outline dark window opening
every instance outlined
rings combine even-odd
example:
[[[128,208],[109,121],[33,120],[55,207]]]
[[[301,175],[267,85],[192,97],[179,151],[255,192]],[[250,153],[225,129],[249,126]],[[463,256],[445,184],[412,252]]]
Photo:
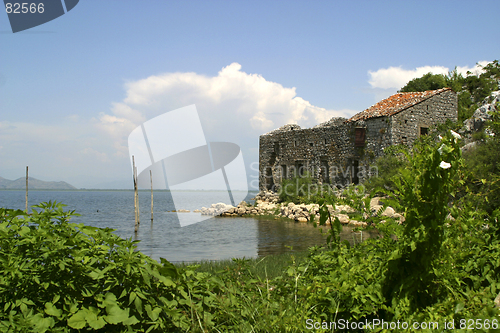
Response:
[[[359,179],[358,175],[359,171],[359,162],[358,160],[354,160],[353,163],[353,171],[352,182],[356,185],[360,184],[359,183]]]
[[[294,146],[297,147],[298,145],[298,143],[295,139],[294,144]]]
[[[280,149],[279,144],[279,142],[275,142],[274,145],[274,150],[275,154],[279,154],[280,150],[279,147]]]
[[[330,179],[328,162],[326,160],[322,160],[324,161],[321,161],[321,168],[320,173],[321,171],[322,182],[326,184],[330,183]]]
[[[407,120],[405,120],[405,124],[407,124]]]
[[[312,141],[310,144],[310,145],[312,148],[314,144],[313,143]]]
[[[287,167],[286,165],[282,165],[281,168],[282,175],[282,179],[288,179]]]
[[[423,135],[427,135],[428,133],[428,128],[424,127],[420,127],[420,133],[421,137]]]
[[[274,183],[272,168],[272,167],[273,166],[269,165],[266,171],[266,181],[267,189],[269,190],[273,189]]]
[[[324,139],[324,143],[326,146],[327,143],[327,139]]]
[[[296,162],[295,165],[295,172],[294,176],[299,177],[303,177],[305,175],[304,164],[301,162]]]
[[[364,147],[365,143],[365,139],[366,129],[364,128],[355,128],[355,147]]]

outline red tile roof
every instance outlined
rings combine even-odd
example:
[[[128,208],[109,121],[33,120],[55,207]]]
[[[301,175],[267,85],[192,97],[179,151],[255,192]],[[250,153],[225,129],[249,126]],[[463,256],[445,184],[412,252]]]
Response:
[[[441,92],[451,90],[451,88],[445,88],[441,89],[421,92],[410,92],[398,93],[377,103],[369,108],[355,115],[348,120],[348,122],[352,122],[372,118],[384,116],[391,116],[402,111],[407,108],[417,104],[431,97],[441,93]]]

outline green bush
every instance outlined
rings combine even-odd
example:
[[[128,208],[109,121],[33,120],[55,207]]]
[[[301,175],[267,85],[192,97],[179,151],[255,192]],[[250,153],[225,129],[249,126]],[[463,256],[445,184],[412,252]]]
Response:
[[[492,120],[486,123],[486,127],[495,135],[489,137],[483,132],[478,133],[476,138],[480,139],[475,148],[465,154],[465,170],[468,176],[464,178],[464,191],[470,191],[472,195],[469,196],[476,206],[490,213],[499,208],[500,208],[500,156],[498,153],[500,150],[500,112],[496,111],[492,113]]]
[[[391,190],[395,189],[395,184],[393,179],[399,174],[401,169],[403,169],[408,165],[408,161],[404,152],[407,151],[407,147],[403,145],[393,145],[395,146],[390,146],[384,149],[384,155],[380,157],[376,160],[375,165],[377,168],[377,175],[369,178],[363,184],[369,193],[375,191],[379,191],[379,189]],[[379,195],[382,192],[378,192]]]
[[[320,200],[320,225],[332,216],[327,204],[347,203],[356,210],[351,217],[371,224],[380,236],[352,247],[338,240],[340,224],[336,218],[330,226],[330,244],[326,249],[312,248],[308,256],[297,259],[291,254],[291,262],[272,272],[257,270],[248,259],[234,259],[232,264],[204,273],[199,266],[175,267],[164,259],[160,264],[135,249],[135,242],[118,238],[109,230],[68,223],[74,212],[64,212],[61,204],[47,203],[39,205],[33,215],[0,208],[0,332],[75,332],[79,331],[118,332],[302,332],[310,330],[311,322],[355,321],[360,322],[375,320],[415,322],[438,322],[443,332],[443,321],[454,320],[456,328],[472,317],[497,329],[499,312],[493,303],[500,290],[500,210],[485,211],[473,201],[482,193],[467,187],[466,171],[457,141],[449,133],[439,143],[430,138],[418,142],[411,152],[403,152],[406,165],[391,179],[393,187],[387,203],[401,211],[406,219],[403,223],[369,210],[370,199],[357,190],[343,192],[343,196]],[[385,330],[375,327],[364,331],[380,332]],[[493,330],[474,328],[476,332]],[[330,332],[327,327],[316,332]],[[491,124],[496,132],[496,120]]]
[[[292,202],[297,204],[302,203],[315,203],[326,197],[333,196],[334,192],[329,184],[318,184],[309,173],[306,173],[302,176],[296,176],[291,179],[287,179],[283,180],[278,191],[280,202]]]
[[[190,317],[185,314],[192,311],[190,304],[192,297],[205,297],[205,303],[210,304],[210,292],[203,290],[198,296],[196,290],[185,276],[179,275],[175,267],[164,259],[161,264],[136,250],[134,241],[121,239],[107,228],[103,229],[67,222],[75,212],[63,212],[63,205],[49,202],[34,206],[42,211],[33,210],[32,216],[20,211],[0,209],[0,310],[0,332],[56,332],[67,332],[83,329],[90,329],[102,332],[159,332],[183,330],[190,327]]]

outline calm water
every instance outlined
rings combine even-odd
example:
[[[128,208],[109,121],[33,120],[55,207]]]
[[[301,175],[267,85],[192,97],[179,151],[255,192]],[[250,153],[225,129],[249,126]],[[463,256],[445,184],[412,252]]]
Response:
[[[61,202],[67,205],[66,210],[74,210],[82,216],[71,219],[75,222],[98,227],[108,227],[116,230],[116,234],[123,238],[131,238],[140,240],[138,247],[142,252],[157,260],[162,257],[172,262],[227,259],[235,257],[255,257],[283,253],[292,250],[304,250],[311,246],[325,243],[325,238],[318,229],[308,224],[255,218],[211,218],[202,222],[181,228],[176,217],[176,213],[168,212],[175,209],[169,191],[154,192],[154,223],[150,223],[150,191],[139,192],[141,223],[136,237],[134,233],[134,224],[133,191],[29,191],[29,205],[51,200]],[[0,191],[0,207],[25,210],[25,191]],[[197,192],[184,192],[186,207],[177,207],[177,209],[197,210]],[[360,236],[351,234],[346,230],[345,238],[350,240]],[[224,193],[213,192],[214,203],[221,201],[217,198]],[[257,193],[250,193],[247,199],[252,197]]]

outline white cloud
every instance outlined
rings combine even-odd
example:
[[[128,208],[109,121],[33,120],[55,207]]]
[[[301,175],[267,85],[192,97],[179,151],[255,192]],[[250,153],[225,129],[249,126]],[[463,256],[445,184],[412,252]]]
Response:
[[[401,66],[397,67],[392,67],[386,68],[382,68],[375,71],[367,71],[370,77],[369,82],[372,88],[389,89],[400,89],[413,79],[421,77],[429,72],[435,74],[447,74],[450,70],[449,68],[442,66],[424,66],[413,69],[403,69]],[[473,75],[477,75],[481,73],[481,67],[487,65],[490,61],[481,61],[473,67],[463,66],[457,66],[457,71],[466,77],[468,71],[472,72]]]
[[[441,66],[428,66],[418,67],[412,70],[408,70],[404,69],[400,67],[395,67],[383,68],[376,71],[369,71],[370,78],[369,82],[372,88],[377,88],[388,89],[393,88],[400,89],[410,81],[415,78],[420,77],[430,72],[434,74],[446,74],[450,71],[448,68]]]
[[[241,71],[241,64],[233,63],[223,68],[216,76],[211,77],[195,73],[167,73],[153,76],[126,84],[126,97],[122,102],[114,104],[110,114],[102,114],[97,125],[118,139],[117,135],[123,138],[134,128],[146,120],[169,111],[192,104],[196,104],[207,138],[212,141],[221,140],[236,142],[246,139],[256,140],[259,135],[288,123],[295,123],[303,126],[310,127],[336,116],[349,116],[355,112],[351,110],[329,110],[311,105],[308,101],[296,95],[296,89],[284,87],[278,83],[269,81],[257,74],[249,74]],[[121,144],[126,145],[125,141],[121,140]]]
[[[483,67],[490,63],[490,61],[479,61],[476,65],[471,68],[472,67],[464,66],[457,66],[457,72],[463,75],[464,77],[467,76],[467,72],[471,72],[473,76],[474,75],[478,75],[482,73],[483,72],[482,67]]]

